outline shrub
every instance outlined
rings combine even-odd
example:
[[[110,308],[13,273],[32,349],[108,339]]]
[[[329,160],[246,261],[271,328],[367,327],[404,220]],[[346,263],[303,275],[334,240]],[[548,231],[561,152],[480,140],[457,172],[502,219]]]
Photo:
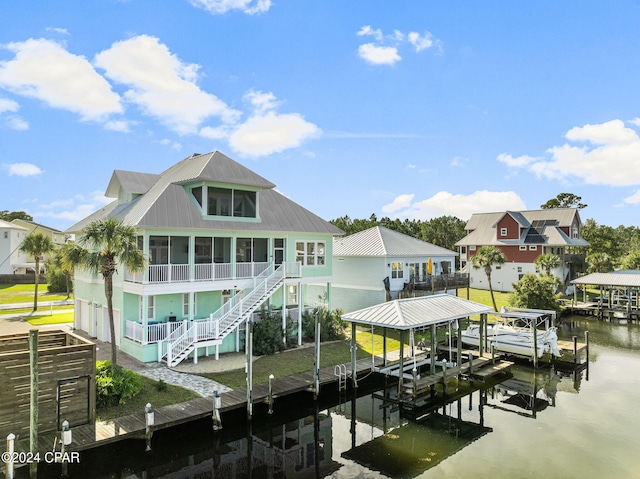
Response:
[[[338,309],[331,311],[326,308],[315,308],[311,313],[307,312],[303,313],[302,330],[304,341],[313,341],[315,337],[315,322],[317,315],[320,315],[320,331],[321,341],[330,341],[344,339],[346,323],[340,318],[344,311]]]
[[[64,271],[58,268],[48,268],[46,274],[46,280],[48,284],[48,293],[67,293],[67,287],[72,290],[73,286],[72,281],[67,279],[68,278]]]
[[[543,275],[525,274],[518,282],[513,284],[513,292],[510,296],[509,301],[510,306],[526,308],[542,309],[560,311],[561,306],[558,300],[561,295],[555,293],[558,283],[557,277],[544,274]]]
[[[155,389],[159,392],[163,392],[167,390],[167,386],[166,382],[162,379],[159,379],[154,385]]]
[[[106,407],[124,403],[126,400],[135,396],[141,391],[143,386],[139,375],[133,371],[127,370],[118,366],[112,368],[111,361],[98,361],[96,364],[96,407]]]
[[[280,319],[274,316],[274,314],[263,310],[260,315],[261,319],[254,324],[253,349],[255,355],[269,355],[284,350],[285,346],[282,339],[282,324]]]

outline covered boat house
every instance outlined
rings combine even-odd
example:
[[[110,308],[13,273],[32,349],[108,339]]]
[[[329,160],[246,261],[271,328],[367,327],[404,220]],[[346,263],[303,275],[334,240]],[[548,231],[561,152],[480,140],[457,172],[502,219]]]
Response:
[[[383,332],[383,351],[381,365],[372,355],[372,371],[398,378],[398,388],[399,394],[404,392],[414,396],[448,378],[465,373],[471,375],[484,366],[488,366],[483,375],[496,374],[512,363],[496,362],[482,350],[482,346],[476,353],[469,351],[463,357],[460,320],[479,314],[481,323],[485,325],[487,314],[493,311],[490,307],[448,294],[438,294],[415,298],[398,299],[342,315],[342,319],[351,323],[352,327],[351,339],[352,343],[351,371],[356,371],[356,338],[357,326],[371,328],[381,328]],[[439,361],[436,352],[436,340],[438,328],[445,328],[450,338],[456,335],[456,340],[449,343],[449,356]],[[387,333],[390,330],[400,331],[400,348],[398,358],[392,358],[387,349]],[[430,331],[431,344],[419,347],[415,340],[415,332]],[[405,353],[405,345],[409,334],[408,342],[411,352],[408,361]],[[357,378],[355,372],[352,376],[353,387],[357,387]],[[455,349],[451,346],[455,341]]]

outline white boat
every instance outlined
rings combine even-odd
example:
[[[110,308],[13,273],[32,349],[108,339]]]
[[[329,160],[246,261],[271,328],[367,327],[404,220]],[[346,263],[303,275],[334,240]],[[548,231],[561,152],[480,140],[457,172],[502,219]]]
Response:
[[[528,312],[523,311],[515,313],[494,313],[498,319],[495,323],[488,324],[486,338],[488,346],[487,350],[491,349],[492,344],[496,351],[532,357],[534,353],[533,331],[536,330],[536,352],[538,359],[545,353],[550,353],[556,356],[562,356],[562,352],[558,344],[558,336],[554,327],[549,327],[549,316],[532,310]],[[475,346],[480,346],[480,324],[470,324],[468,328],[462,331],[462,342]],[[537,329],[542,325],[545,329]]]
[[[534,347],[533,334],[531,328],[513,326],[508,324],[496,324],[487,325],[487,331],[486,338],[489,345],[488,350],[492,344],[495,350],[518,355],[531,357],[534,353]],[[542,357],[544,353],[550,353],[557,357],[563,355],[557,343],[558,339],[555,328],[549,328],[544,330],[536,330],[536,336],[537,358]],[[480,342],[480,324],[472,324],[466,330],[461,331],[462,343],[479,346]]]

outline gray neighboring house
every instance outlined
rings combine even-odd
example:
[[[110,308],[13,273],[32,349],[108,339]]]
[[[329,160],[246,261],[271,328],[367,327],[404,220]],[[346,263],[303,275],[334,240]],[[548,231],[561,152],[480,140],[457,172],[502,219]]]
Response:
[[[341,308],[347,313],[387,301],[384,279],[388,278],[391,299],[397,298],[398,292],[404,289],[406,284],[412,281],[421,282],[427,280],[429,260],[431,260],[433,276],[454,272],[456,252],[428,243],[381,226],[377,226],[351,235],[333,238],[333,280],[331,301],[333,306]]]

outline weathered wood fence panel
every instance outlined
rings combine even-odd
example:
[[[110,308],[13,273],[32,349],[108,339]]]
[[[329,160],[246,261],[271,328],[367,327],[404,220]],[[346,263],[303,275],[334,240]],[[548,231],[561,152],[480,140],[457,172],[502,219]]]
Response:
[[[60,331],[41,331],[39,335],[38,348],[38,393],[38,426],[39,432],[56,431],[63,420],[68,420],[71,426],[84,424],[95,419],[95,364],[96,360],[95,345],[78,336]],[[21,438],[29,436],[30,402],[30,374],[28,340],[28,334],[0,336],[0,437],[6,437],[10,432]]]

